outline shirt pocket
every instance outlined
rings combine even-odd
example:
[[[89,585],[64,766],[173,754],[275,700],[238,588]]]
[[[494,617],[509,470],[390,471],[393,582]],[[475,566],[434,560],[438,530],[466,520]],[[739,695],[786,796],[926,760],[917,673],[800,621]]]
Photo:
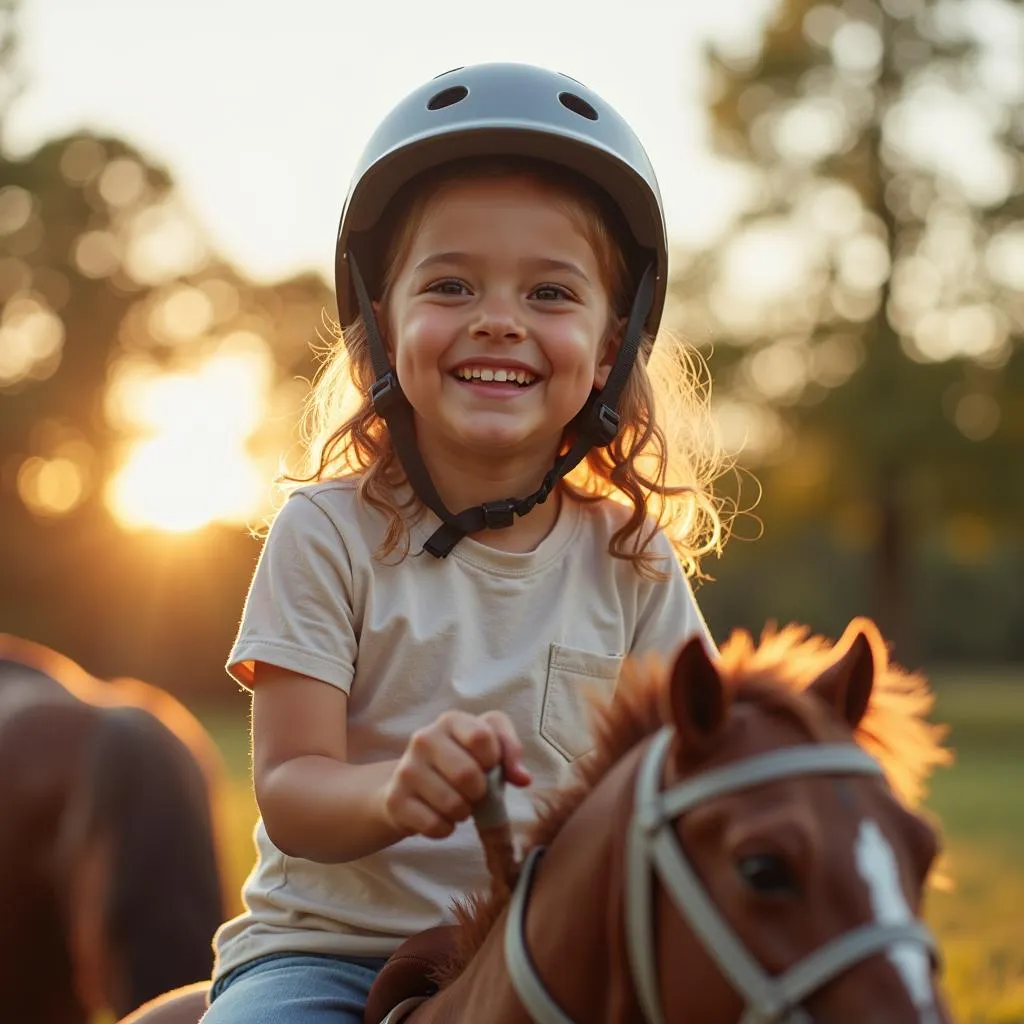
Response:
[[[594,745],[590,729],[590,698],[595,697],[601,701],[609,701],[613,695],[623,659],[623,655],[599,654],[552,643],[550,653],[540,721],[540,735],[567,760],[572,761],[588,751]]]

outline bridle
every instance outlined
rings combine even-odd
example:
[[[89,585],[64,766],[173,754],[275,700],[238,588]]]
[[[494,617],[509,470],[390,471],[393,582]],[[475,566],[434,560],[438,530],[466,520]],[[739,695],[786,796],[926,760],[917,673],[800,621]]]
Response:
[[[642,760],[636,779],[634,807],[627,840],[624,897],[629,963],[646,1024],[664,1024],[655,970],[656,958],[651,877],[659,881],[721,971],[746,1002],[741,1024],[809,1024],[810,1018],[801,1004],[808,996],[855,964],[895,945],[909,943],[924,946],[935,962],[939,958],[934,937],[921,922],[865,924],[834,938],[778,976],[769,975],[747,949],[712,901],[680,844],[673,823],[683,813],[711,798],[789,777],[813,775],[883,775],[879,763],[855,743],[809,744],[781,749],[706,771],[661,792],[660,781],[673,733],[668,726],[656,734]],[[509,907],[505,936],[506,965],[516,993],[535,1024],[575,1024],[547,992],[530,958],[525,941],[525,918],[532,882],[544,848],[534,848],[525,861]]]

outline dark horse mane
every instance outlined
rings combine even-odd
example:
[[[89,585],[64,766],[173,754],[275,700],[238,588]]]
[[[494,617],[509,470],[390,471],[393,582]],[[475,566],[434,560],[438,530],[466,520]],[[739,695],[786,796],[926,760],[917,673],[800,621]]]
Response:
[[[852,624],[866,633],[874,655],[875,677],[869,706],[855,734],[857,743],[879,760],[895,793],[908,807],[918,806],[925,793],[926,782],[934,768],[951,762],[953,756],[943,743],[945,728],[926,721],[935,699],[923,677],[891,663],[883,641],[872,621],[861,619]],[[668,721],[666,694],[668,664],[656,657],[625,660],[612,702],[592,707],[595,747],[575,764],[573,777],[563,786],[538,798],[538,818],[525,840],[524,853],[536,846],[549,846],[578,806],[628,752]],[[768,627],[757,644],[749,633],[737,630],[722,647],[716,667],[733,701],[753,703],[807,721],[809,717],[807,687],[834,661],[833,644],[802,626],[791,625],[778,630]],[[508,891],[499,886],[488,894],[478,893],[455,905],[459,950],[439,981],[445,986],[457,978],[481,946],[508,903]]]

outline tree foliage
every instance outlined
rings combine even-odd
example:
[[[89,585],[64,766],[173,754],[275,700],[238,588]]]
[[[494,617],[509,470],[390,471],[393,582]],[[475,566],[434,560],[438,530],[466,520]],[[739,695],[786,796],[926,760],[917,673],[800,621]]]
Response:
[[[765,519],[771,530],[827,518],[837,534],[854,535],[875,553],[876,611],[892,634],[903,630],[908,549],[922,530],[958,530],[968,523],[1016,528],[1024,491],[1024,408],[1024,7],[1004,0],[785,0],[775,8],[758,51],[740,53],[716,44],[708,49],[710,123],[716,152],[745,173],[749,188],[742,212],[710,253],[689,254],[674,287],[688,335],[714,344],[723,428],[736,439],[744,435],[766,483]]]
[[[260,518],[210,516],[208,529],[177,535],[127,529],[112,497],[125,468],[146,444],[151,445],[134,492],[152,509],[154,502],[229,492],[240,451],[258,463],[255,486],[268,501],[279,457],[292,437],[304,389],[294,378],[314,372],[311,348],[323,311],[334,307],[326,283],[314,273],[256,286],[210,250],[167,173],[126,141],[82,132],[49,142],[23,159],[0,155],[0,512],[0,558],[5,582],[0,628],[48,642],[101,672],[132,671],[181,692],[218,674],[257,549],[244,527]],[[174,388],[206,372],[211,386],[184,402]],[[215,455],[228,434],[238,443],[220,478]]]

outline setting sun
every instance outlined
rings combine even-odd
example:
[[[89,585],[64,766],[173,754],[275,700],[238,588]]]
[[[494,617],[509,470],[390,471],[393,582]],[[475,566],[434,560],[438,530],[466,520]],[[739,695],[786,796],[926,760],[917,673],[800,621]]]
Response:
[[[171,532],[191,531],[214,522],[241,524],[253,519],[268,494],[268,468],[255,459],[248,444],[267,411],[272,362],[266,343],[255,334],[239,332],[226,338],[214,353],[190,373],[162,373],[149,364],[125,365],[113,380],[108,401],[109,414],[137,437],[127,452],[123,466],[110,483],[106,500],[119,521],[128,528],[154,528]]]

